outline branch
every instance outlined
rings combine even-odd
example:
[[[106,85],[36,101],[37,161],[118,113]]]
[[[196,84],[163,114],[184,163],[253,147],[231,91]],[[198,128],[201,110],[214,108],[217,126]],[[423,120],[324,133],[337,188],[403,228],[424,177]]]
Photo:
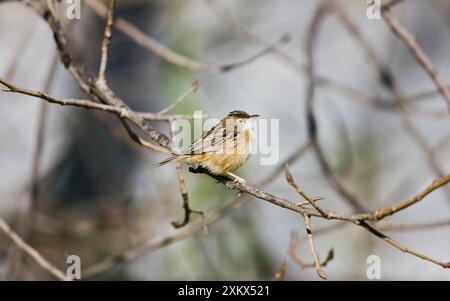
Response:
[[[310,216],[306,215],[304,215],[304,219],[306,230],[307,235],[309,243],[311,253],[314,259],[316,272],[321,278],[326,280],[327,278],[326,274],[322,271],[321,266],[320,260],[316,250],[315,244],[313,238],[310,222]]]
[[[379,220],[402,210],[424,199],[429,194],[438,188],[443,186],[450,182],[450,174],[443,178],[435,180],[432,184],[413,197],[388,208],[382,208],[371,213],[355,215],[343,218],[343,220],[349,221],[364,228],[371,233],[385,241],[401,251],[439,265],[445,268],[450,268],[450,262],[444,262],[437,260],[418,252],[405,247],[396,241],[381,232],[377,229],[370,225],[367,221],[374,220]],[[344,216],[335,215],[335,213],[323,209],[316,205],[314,206],[320,214],[319,216],[328,219],[340,219]],[[308,238],[310,242],[311,251],[314,256],[315,249],[312,243],[312,235]],[[316,269],[321,266],[317,262],[319,262],[317,257],[315,257]],[[287,180],[292,182],[296,185],[291,176],[287,175]],[[308,220],[305,219],[305,224],[309,223],[309,218],[311,214],[306,214]],[[308,196],[307,199],[311,199]]]
[[[399,39],[403,41],[410,50],[418,63],[422,66],[425,71],[436,85],[438,89],[450,108],[450,92],[446,85],[439,75],[436,69],[413,35],[396,19],[389,7],[385,8],[382,12],[384,18],[392,31]]]
[[[280,281],[284,279],[288,269],[288,265],[286,260],[284,260],[273,277],[272,280],[275,281]]]
[[[31,39],[29,38],[32,36],[33,32],[36,28],[35,23],[36,21],[33,19],[28,22],[25,29],[23,33],[19,38],[19,40],[14,47],[12,52],[14,56],[8,60],[9,62],[6,68],[4,77],[8,80],[13,79],[15,74],[18,69],[18,66],[21,61],[22,56],[25,52],[27,50],[27,46]]]
[[[117,264],[132,261],[148,253],[166,246],[173,243],[187,238],[208,226],[218,221],[226,216],[234,210],[249,201],[250,197],[246,194],[239,193],[224,206],[211,211],[206,215],[206,222],[202,223],[198,221],[193,222],[189,226],[160,238],[152,238],[146,241],[140,243],[121,253],[107,257],[99,262],[91,266],[84,270],[84,276],[89,277],[103,272],[112,268]],[[310,143],[306,143],[297,150],[285,160],[266,177],[259,182],[256,186],[258,187],[267,185],[274,181],[283,170],[286,164],[291,164],[302,157],[310,147]]]
[[[209,175],[229,188],[243,192],[262,200],[266,201],[278,206],[292,211],[302,215],[307,215],[319,217],[325,217],[319,212],[313,211],[297,205],[287,200],[259,190],[256,188],[247,184],[234,181],[230,179],[209,174]],[[360,226],[363,221],[378,220],[388,215],[390,211],[382,208],[382,215],[376,211],[368,213],[356,214],[345,214],[322,210],[326,213],[327,219],[336,220],[343,220],[352,222]],[[422,200],[433,191],[440,187],[441,187],[450,182],[450,174],[437,180],[423,191],[411,199],[400,203],[400,205],[395,206],[390,210],[396,212],[404,209]],[[5,85],[10,89],[15,87]],[[200,171],[196,172],[208,173],[205,171]],[[439,262],[429,260],[432,262]],[[0,82],[4,83],[4,81],[0,81]]]
[[[311,197],[306,194],[295,181],[289,169],[288,165],[286,165],[285,170],[285,177],[287,181],[307,202],[308,203],[316,209],[322,216],[327,217],[326,212],[321,209],[317,204],[316,206],[316,201],[323,198],[317,197]]]
[[[199,81],[196,81],[192,82],[191,88],[181,95],[173,102],[168,106],[154,115],[159,116],[163,116],[170,112],[175,108],[181,103],[188,98],[194,93],[198,90],[199,86],[200,86]]]
[[[327,15],[329,8],[328,2],[323,2],[316,11],[312,21],[308,29],[306,41],[307,67],[307,73],[309,81],[306,99],[306,116],[309,140],[313,143],[313,148],[321,166],[322,171],[331,185],[344,199],[352,208],[358,212],[362,212],[366,211],[360,200],[344,187],[337,178],[332,169],[325,156],[322,148],[318,139],[318,129],[314,108],[316,83],[317,79],[315,75],[314,46],[317,32],[325,16]]]
[[[332,81],[327,79],[321,79],[316,83],[320,87],[330,88],[347,95],[356,100],[373,107],[373,108],[393,113],[404,111],[407,113],[412,113],[439,118],[448,118],[448,113],[438,109],[434,110],[430,109],[425,111],[417,107],[416,103],[433,97],[440,92],[435,90],[422,92],[410,95],[403,98],[404,102],[400,104],[397,99],[382,98],[378,96],[373,96],[368,93],[346,85],[335,80]]]
[[[309,268],[314,267],[316,266],[316,262],[307,262],[300,258],[297,251],[299,243],[298,231],[292,231],[291,236],[291,240],[288,252],[289,256],[296,262],[300,265],[301,268]],[[323,267],[327,266],[330,261],[334,259],[334,250],[335,249],[331,248],[328,253],[326,259],[320,263],[320,266]],[[317,237],[317,233],[321,230],[315,232]],[[305,238],[308,239],[308,237],[306,234]]]
[[[270,47],[271,44],[267,41],[261,36],[256,34],[249,29],[245,24],[233,18],[232,14],[228,12],[219,4],[217,0],[204,0],[216,17],[220,18],[228,28],[236,33],[248,41],[263,47]],[[294,56],[289,53],[276,45],[274,45],[272,49],[274,53],[278,55],[289,67],[293,67],[300,75],[307,74],[307,66],[301,62]],[[335,81],[330,79],[323,76],[318,76],[316,80],[318,82],[324,81],[328,83],[335,83]],[[339,84],[345,89],[351,89],[351,87],[341,83]]]
[[[381,230],[391,231],[402,232],[402,231],[421,230],[432,229],[441,227],[445,227],[450,226],[450,220],[448,219],[446,220],[437,221],[431,222],[418,223],[402,224],[396,224],[392,223],[382,222],[376,224],[377,228]]]
[[[64,281],[68,280],[63,272],[57,268],[46,259],[35,249],[28,244],[20,237],[11,228],[5,221],[1,216],[0,219],[0,230],[20,249],[28,255],[42,268],[58,279]]]
[[[31,192],[30,203],[31,208],[35,208],[34,207],[39,194],[38,180],[41,161],[44,144],[46,126],[49,104],[43,101],[40,105],[38,119],[38,123],[36,135],[36,142],[33,157],[31,170],[30,177]],[[52,53],[52,61],[48,72],[45,79],[43,90],[45,91],[49,91],[53,82],[57,68],[58,64],[58,58],[56,53]]]
[[[204,222],[204,228],[206,233],[206,221],[205,216],[203,211],[191,210],[189,203],[189,199],[182,170],[181,163],[177,162],[176,164],[176,168],[179,185],[179,187],[183,202],[183,208],[185,212],[184,219],[180,221],[175,221],[171,224],[176,228],[181,228],[185,226],[189,223],[191,214],[194,213],[201,215],[202,219]],[[171,122],[169,125],[170,127],[172,139],[175,135],[173,125]]]
[[[37,201],[40,195],[39,178],[39,174],[42,157],[43,148],[45,143],[45,130],[49,108],[49,104],[45,102],[41,102],[39,105],[38,120],[35,143],[33,153],[31,167],[29,177],[29,196],[26,208],[23,213],[18,215],[16,224],[20,226],[16,230],[23,239],[27,240],[30,236],[29,229],[33,227],[34,222],[33,213],[36,209]],[[8,256],[9,266],[8,275],[14,275],[20,268],[23,257],[21,249],[17,247],[10,248]],[[50,91],[55,75],[59,61],[58,57],[55,52],[52,52],[50,65],[45,75],[43,83],[43,91]]]
[[[410,134],[414,141],[421,150],[425,156],[428,164],[433,172],[440,177],[444,177],[444,172],[440,167],[432,151],[428,145],[426,139],[415,125],[408,112],[407,105],[407,100],[398,88],[394,75],[392,71],[387,64],[380,59],[370,41],[365,38],[358,27],[347,15],[344,9],[342,9],[337,0],[335,0],[332,2],[334,10],[343,24],[351,34],[353,38],[357,41],[361,48],[367,55],[372,63],[377,69],[379,78],[384,87],[391,93],[398,106],[400,116],[406,131]],[[447,195],[450,201],[450,189],[447,189]]]
[[[242,61],[234,63],[221,65],[214,65],[194,60],[176,52],[147,35],[135,26],[122,18],[118,18],[114,24],[115,27],[134,41],[139,45],[145,48],[164,60],[176,66],[188,69],[195,72],[201,72],[211,74],[216,74],[228,72],[237,68],[245,66],[252,62],[263,55],[271,52],[277,43],[283,43],[287,40],[282,39],[274,45],[269,46],[251,57]],[[97,0],[86,0],[85,3],[98,15],[104,18],[107,18],[108,10],[104,4]]]
[[[361,221],[358,225],[362,226],[364,228],[377,237],[382,239],[383,240],[401,251],[405,253],[407,253],[427,261],[431,262],[444,268],[450,268],[450,262],[443,262],[432,258],[424,254],[408,248],[402,245],[398,242],[384,234],[377,229],[370,225],[366,222],[365,221]]]
[[[153,113],[135,112],[128,108],[124,107],[120,107],[102,104],[90,100],[76,99],[61,99],[55,98],[43,92],[30,90],[16,86],[0,78],[0,83],[4,85],[8,89],[1,89],[6,92],[12,92],[30,96],[42,99],[48,102],[65,106],[73,106],[102,111],[115,114],[122,119],[129,119],[129,117],[133,115],[143,119],[143,120],[166,121],[181,119],[189,119],[200,118],[193,115],[192,116],[186,115],[161,115]],[[140,145],[154,151],[165,153],[172,153],[167,148],[163,148],[157,145],[151,143],[143,139],[133,132],[126,122],[122,122],[127,132],[131,139]],[[191,89],[188,91],[192,91],[192,87]]]
[[[383,10],[390,9],[399,4],[405,1],[403,0],[391,0],[391,1],[387,3],[382,5],[381,9]]]
[[[450,182],[450,174],[445,177],[438,179],[421,193],[409,200],[402,202],[390,210],[382,209],[380,213],[374,212],[359,214],[345,214],[322,210],[325,214],[327,219],[332,219],[350,221],[358,225],[363,225],[363,221],[370,220],[378,220],[388,215],[392,211],[396,212],[404,209],[424,199],[424,197],[436,189]],[[256,188],[245,183],[236,182],[230,179],[209,174],[209,175],[229,188],[243,192],[262,200],[266,201],[283,208],[290,210],[299,214],[320,217],[325,217],[319,212],[313,211],[297,205],[287,200],[259,190]],[[440,261],[432,260],[428,260],[435,263]],[[15,87],[5,85],[10,89]],[[415,255],[412,250],[408,253]],[[206,171],[196,171],[198,172],[207,173]],[[398,248],[403,251],[405,248]],[[392,240],[385,240],[389,242]],[[391,243],[392,245],[396,246],[395,244]]]
[[[259,36],[250,31],[245,25],[233,19],[230,14],[223,9],[216,1],[212,0],[204,0],[206,4],[210,7],[217,17],[219,17],[229,28],[245,38],[246,39],[262,47],[270,48],[271,47],[274,53],[275,53],[289,64],[289,66],[293,67],[302,72],[304,71],[305,67],[304,65],[292,56],[276,45],[272,45],[268,42]]]
[[[435,190],[445,185],[450,182],[450,173],[444,177],[436,180],[421,192],[413,197],[409,199],[394,205],[390,207],[384,208],[379,209],[372,213],[373,217],[372,219],[379,220],[384,218],[409,207],[413,205],[418,202],[422,201],[426,196]]]
[[[98,103],[90,100],[69,98],[64,99],[60,98],[56,98],[44,92],[32,90],[20,87],[17,86],[0,78],[0,83],[8,89],[0,89],[5,92],[16,93],[42,99],[50,103],[57,104],[64,106],[70,106],[81,107],[81,108],[97,110],[114,114],[121,118],[129,118],[132,114],[144,120],[159,121],[168,121],[180,119],[196,119],[203,118],[207,115],[200,116],[192,115],[184,115],[180,114],[176,115],[160,115],[156,113],[140,112],[136,112],[128,108]]]
[[[102,82],[106,81],[105,74],[107,65],[108,57],[108,52],[112,37],[112,27],[114,23],[114,13],[116,5],[116,0],[110,0],[110,7],[108,12],[107,21],[104,32],[104,37],[102,42],[101,53],[101,59],[98,76],[98,81]]]

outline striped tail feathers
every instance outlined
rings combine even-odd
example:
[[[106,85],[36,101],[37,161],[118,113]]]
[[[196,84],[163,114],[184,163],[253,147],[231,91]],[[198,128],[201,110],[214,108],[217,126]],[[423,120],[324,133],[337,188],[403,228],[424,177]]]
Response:
[[[178,162],[183,159],[187,157],[186,155],[174,155],[160,162],[153,165],[155,167],[159,167],[167,164],[172,162],[174,163]]]

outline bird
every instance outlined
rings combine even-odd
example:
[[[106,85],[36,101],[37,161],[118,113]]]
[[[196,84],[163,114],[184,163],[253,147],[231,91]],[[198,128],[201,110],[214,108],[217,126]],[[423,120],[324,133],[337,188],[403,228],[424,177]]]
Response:
[[[232,173],[235,170],[240,167],[247,161],[251,154],[254,142],[254,121],[259,115],[257,114],[251,115],[244,111],[236,110],[230,113],[214,126],[197,139],[185,150],[175,154],[167,159],[155,164],[156,168],[171,163],[184,162],[196,169],[200,167],[207,170],[210,174],[221,176],[227,176],[231,178],[236,182],[246,183],[244,179]]]

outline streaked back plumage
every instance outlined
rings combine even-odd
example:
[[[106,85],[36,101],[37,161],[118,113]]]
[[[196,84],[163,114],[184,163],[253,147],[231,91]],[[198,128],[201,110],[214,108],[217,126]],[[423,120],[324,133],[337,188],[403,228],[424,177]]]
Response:
[[[161,166],[171,162],[178,162],[183,161],[195,167],[200,166],[207,169],[214,174],[222,174],[233,171],[244,164],[249,157],[253,138],[253,128],[250,120],[258,115],[250,115],[243,111],[232,111],[217,124],[197,139],[184,151],[180,154],[176,154],[154,166]]]

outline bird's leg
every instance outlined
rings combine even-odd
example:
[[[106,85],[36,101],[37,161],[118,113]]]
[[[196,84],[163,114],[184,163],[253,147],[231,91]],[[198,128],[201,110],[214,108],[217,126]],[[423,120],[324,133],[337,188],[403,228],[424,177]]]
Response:
[[[246,183],[245,179],[242,178],[230,172],[228,172],[225,174],[234,180],[234,183],[239,182],[244,184]]]

